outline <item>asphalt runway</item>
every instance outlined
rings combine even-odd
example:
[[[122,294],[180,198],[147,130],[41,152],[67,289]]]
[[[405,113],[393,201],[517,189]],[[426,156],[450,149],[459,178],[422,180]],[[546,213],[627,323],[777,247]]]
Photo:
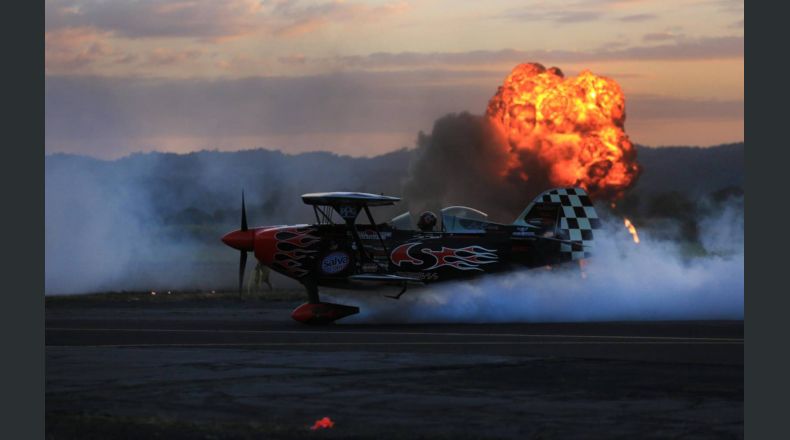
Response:
[[[47,431],[62,437],[93,432],[106,436],[120,430],[160,429],[170,437],[211,437],[221,433],[229,438],[296,438],[317,433],[307,428],[316,419],[329,415],[337,424],[319,435],[364,438],[462,437],[467,438],[741,438],[743,434],[743,322],[642,322],[538,324],[344,325],[309,327],[290,321],[289,312],[297,303],[260,303],[248,304],[225,303],[216,308],[186,304],[84,307],[48,307],[46,323],[47,367]],[[157,420],[153,428],[140,420]]]

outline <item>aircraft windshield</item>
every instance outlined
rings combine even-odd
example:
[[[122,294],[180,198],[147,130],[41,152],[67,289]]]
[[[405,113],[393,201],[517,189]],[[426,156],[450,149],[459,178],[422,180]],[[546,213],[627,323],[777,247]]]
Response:
[[[475,220],[486,221],[488,216],[485,212],[480,211],[473,208],[462,206],[450,206],[452,207],[447,207],[441,210],[442,215],[458,217],[459,218]]]
[[[483,233],[485,228],[488,223],[488,215],[481,211],[472,208],[461,206],[453,206],[442,209],[441,213],[442,217],[442,227],[445,232],[464,233]]]
[[[444,230],[448,231],[469,232],[479,232],[476,227],[471,229],[467,227],[461,226],[460,220],[483,222],[488,222],[488,214],[470,207],[460,206],[450,206],[441,210],[441,217]],[[411,214],[407,211],[391,219],[389,223],[393,228],[403,230],[417,230],[416,224],[413,220]]]
[[[410,230],[414,229],[413,222],[412,224],[410,212],[407,211],[395,217],[389,222],[393,228],[397,229],[406,230]]]

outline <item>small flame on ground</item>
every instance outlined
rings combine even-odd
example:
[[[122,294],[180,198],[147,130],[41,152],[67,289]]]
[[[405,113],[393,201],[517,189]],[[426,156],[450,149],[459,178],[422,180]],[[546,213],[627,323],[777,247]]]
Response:
[[[635,227],[628,218],[624,218],[624,224],[633,238],[633,241],[637,244],[641,243],[640,242],[637,231]]]
[[[312,430],[325,429],[333,428],[334,424],[334,422],[328,417],[324,417],[324,418],[317,420],[314,424],[310,429]]]

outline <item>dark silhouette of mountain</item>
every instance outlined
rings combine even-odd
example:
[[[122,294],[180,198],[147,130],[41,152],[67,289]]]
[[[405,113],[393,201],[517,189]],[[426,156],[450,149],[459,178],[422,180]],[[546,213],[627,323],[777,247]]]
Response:
[[[138,206],[137,212],[145,212],[149,219],[164,221],[169,224],[229,222],[238,216],[241,189],[246,191],[250,211],[259,221],[278,222],[308,221],[313,213],[299,203],[298,195],[309,192],[332,191],[358,191],[401,195],[402,181],[406,178],[413,151],[404,149],[369,158],[343,156],[327,152],[313,152],[293,155],[271,150],[259,149],[234,152],[203,151],[186,154],[160,153],[134,154],[114,161],[105,161],[83,156],[60,154],[46,156],[45,162],[48,203],[63,194],[97,185],[116,199],[115,205],[148,203],[146,207]],[[682,193],[691,199],[728,188],[743,186],[744,143],[737,143],[711,147],[638,147],[638,157],[644,171],[627,195],[642,197],[671,192]],[[79,196],[83,203],[91,203],[90,196]],[[404,209],[409,205],[406,199],[399,209]]]
[[[686,192],[693,196],[710,193],[728,187],[743,187],[744,179],[744,143],[734,143],[711,147],[661,147],[657,148],[645,147],[638,147],[638,159],[644,170],[631,192],[652,194],[671,191]]]
[[[137,154],[111,161],[59,153],[45,157],[45,256],[47,291],[74,292],[154,286],[230,286],[235,282],[235,261],[218,239],[224,233],[239,226],[241,190],[245,191],[250,222],[254,226],[314,222],[313,210],[299,201],[302,193],[329,191],[359,191],[400,195],[415,151],[405,149],[370,158],[357,158],[321,152],[294,155],[261,149],[235,152],[204,151],[181,155],[166,153]],[[667,237],[693,242],[699,238],[699,220],[710,210],[721,212],[735,200],[742,204],[743,166],[743,143],[706,148],[679,147],[667,148],[640,148],[638,155],[644,171],[637,184],[617,204],[614,216],[632,218],[640,228],[660,228],[668,222],[680,225],[679,231]],[[393,207],[377,208],[374,214],[378,221],[385,221],[409,208],[407,200]]]

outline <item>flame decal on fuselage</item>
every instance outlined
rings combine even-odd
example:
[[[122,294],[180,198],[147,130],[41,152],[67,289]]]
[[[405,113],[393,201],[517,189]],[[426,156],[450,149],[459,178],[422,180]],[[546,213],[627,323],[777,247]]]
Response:
[[[413,247],[417,245],[421,244],[421,242],[415,242],[413,243],[407,243],[400,245],[393,250],[390,257],[393,264],[401,268],[401,263],[408,263],[417,266],[422,265],[423,261],[413,257],[409,254],[409,250]]]
[[[446,266],[461,270],[477,270],[482,271],[480,265],[493,263],[498,261],[497,251],[484,248],[480,246],[467,246],[467,247],[455,249],[444,247],[440,250],[436,251],[426,248],[421,250],[424,253],[432,256],[437,260],[434,265],[422,270],[427,271]]]
[[[304,268],[301,260],[316,252],[312,247],[320,241],[319,237],[312,235],[317,229],[310,227],[299,227],[297,228],[288,228],[277,232],[274,237],[277,241],[276,246],[276,252],[274,255],[274,264],[282,271],[289,275],[299,278],[310,272]]]
[[[400,245],[393,250],[390,257],[393,264],[399,267],[406,263],[416,266],[424,266],[429,265],[429,267],[423,268],[422,271],[428,271],[446,266],[465,271],[468,270],[483,270],[479,266],[485,264],[493,263],[498,261],[497,250],[493,250],[478,246],[469,246],[461,248],[450,248],[444,247],[440,250],[433,250],[429,248],[424,248],[420,249],[421,253],[432,257],[436,260],[432,265],[424,260],[413,257],[409,252],[413,247],[423,244],[420,242],[414,242]]]

